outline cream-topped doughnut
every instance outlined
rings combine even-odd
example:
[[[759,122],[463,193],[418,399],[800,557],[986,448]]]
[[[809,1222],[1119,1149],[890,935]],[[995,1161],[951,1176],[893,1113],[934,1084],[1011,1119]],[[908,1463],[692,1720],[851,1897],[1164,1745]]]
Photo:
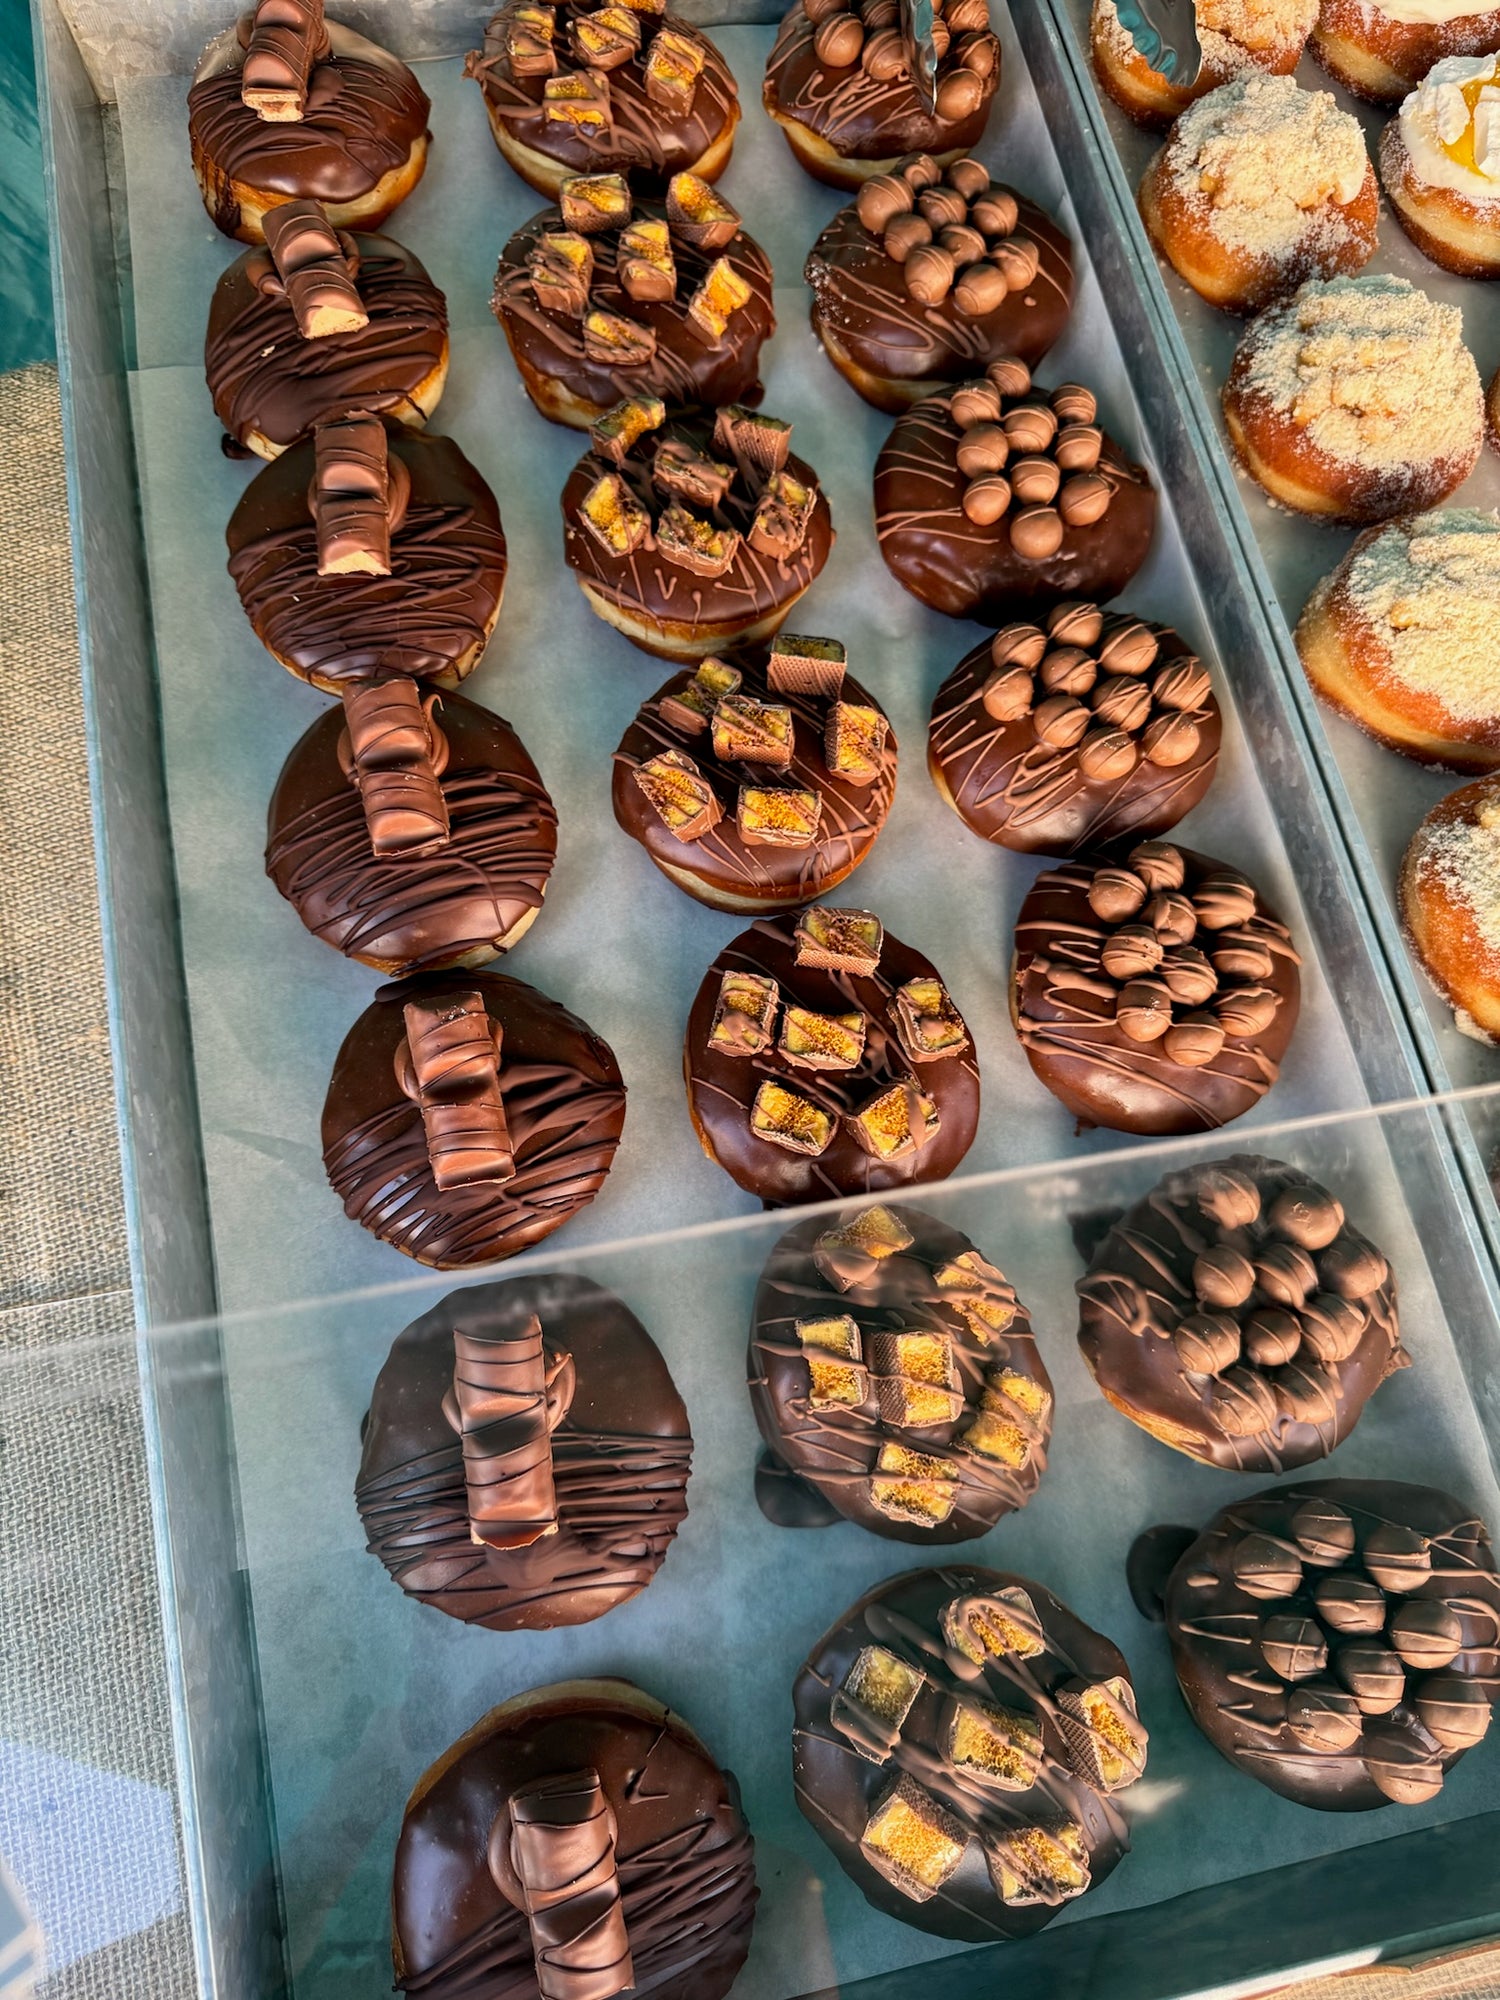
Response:
[[[1438,62],[1385,128],[1380,143],[1381,178],[1393,209],[1408,237],[1434,262],[1461,275],[1485,277],[1500,275],[1500,56],[1491,54],[1475,57],[1454,57]]]
[[[1465,0],[1322,0],[1311,39],[1311,51],[1330,74],[1357,95],[1377,103],[1396,104],[1441,61],[1453,57],[1483,56],[1500,46],[1500,9],[1476,10]]]

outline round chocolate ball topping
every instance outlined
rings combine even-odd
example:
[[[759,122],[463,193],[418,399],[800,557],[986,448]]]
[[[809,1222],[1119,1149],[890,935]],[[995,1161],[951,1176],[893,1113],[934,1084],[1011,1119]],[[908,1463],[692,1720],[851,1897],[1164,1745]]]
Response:
[[[1266,1599],[1283,1599],[1293,1595],[1302,1580],[1302,1565],[1297,1553],[1280,1540],[1259,1534],[1248,1534],[1236,1546],[1230,1559],[1235,1582],[1250,1596]]]

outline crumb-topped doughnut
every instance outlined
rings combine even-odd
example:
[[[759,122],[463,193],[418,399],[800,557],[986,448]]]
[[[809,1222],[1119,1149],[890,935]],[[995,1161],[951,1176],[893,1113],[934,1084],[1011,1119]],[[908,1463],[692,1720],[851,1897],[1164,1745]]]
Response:
[[[766,1517],[782,1527],[820,1527],[842,1518],[896,1541],[936,1545],[972,1540],[1031,1499],[1045,1470],[1054,1396],[1027,1313],[1007,1279],[961,1232],[915,1208],[876,1205],[835,1226],[823,1219],[801,1223],[780,1239],[761,1271],[746,1362],[751,1402],[766,1446],[756,1471],[756,1499]]]
[[[1131,1553],[1132,1591],[1144,1615],[1165,1623],[1181,1694],[1198,1728],[1228,1762],[1284,1798],[1325,1812],[1424,1804],[1439,1795],[1448,1771],[1486,1735],[1500,1684],[1500,1587],[1486,1525],[1457,1499],[1434,1489],[1394,1481],[1296,1481],[1231,1503],[1201,1531],[1161,1526],[1140,1537]]]
[[[1225,311],[1254,312],[1307,279],[1357,271],[1367,263],[1375,250],[1379,190],[1358,120],[1338,107],[1330,93],[1302,90],[1290,77],[1254,73],[1223,85],[1182,112],[1140,183],[1138,205],[1155,247],[1198,294]]]
[[[895,1188],[944,1178],[959,1165],[976,1135],[980,1093],[979,1070],[969,1031],[935,968],[922,954],[891,936],[871,911],[814,905],[795,916],[760,919],[721,952],[707,972],[689,1013],[683,1059],[690,1116],[704,1150],[744,1189],[770,1206]]]
[[[417,185],[426,167],[430,102],[409,68],[386,50],[337,22],[325,21],[322,0],[262,0],[209,44],[198,65],[187,99],[192,166],[210,216],[219,230],[249,244],[263,241],[265,213],[283,202],[309,198],[323,203],[335,228],[378,227]]]
[[[1111,1873],[1130,1848],[1128,1820],[1112,1797],[1144,1775],[1148,1743],[1124,1655],[1040,1585],[1016,1574],[950,1563],[886,1580],[852,1606],[813,1647],[794,1684],[793,1772],[798,1806],[870,1903],[887,1915],[937,1936],[991,1943],[1030,1935]]]
[[[721,1769],[682,1718],[626,1680],[589,1678],[533,1689],[493,1710],[423,1774],[406,1805],[396,1852],[391,1906],[394,1983],[400,1991],[429,2000],[593,2000],[632,1990],[659,2000],[723,2000],[747,1955],[757,1896],[752,1845],[733,1775]]]
[[[371,1549],[406,1593],[449,1616],[496,1630],[549,1630],[597,1619],[650,1584],[684,1518],[692,1441],[686,1410],[656,1344],[624,1302],[586,1277],[545,1272],[451,1293],[397,1336],[372,1389],[354,1495]]]
[[[1225,425],[1245,467],[1273,498],[1297,512],[1352,522],[1378,521],[1444,501],[1473,469],[1483,444],[1484,408],[1477,368],[1464,340],[1460,308],[1436,302],[1398,276],[1373,274],[1311,281],[1254,320],[1239,343],[1223,393]]]
[[[884,824],[895,792],[897,747],[881,705],[845,671],[844,647],[837,640],[783,633],[773,640],[769,656],[741,654],[732,663],[713,658],[675,676],[641,707],[614,754],[612,793],[615,818],[669,880],[712,907],[745,913],[795,908],[836,887],[861,863]]]
[[[1185,1455],[1225,1469],[1258,1473],[1287,1471],[1326,1456],[1353,1430],[1369,1398],[1391,1374],[1411,1364],[1399,1336],[1395,1282],[1385,1256],[1349,1222],[1339,1199],[1298,1167],[1253,1154],[1170,1172],[1108,1230],[1080,1283],[1079,1348],[1105,1399],[1148,1433]]]
[[[1500,45],[1500,9],[1474,11],[1467,0],[1321,0],[1310,49],[1325,69],[1355,95],[1376,103],[1397,104],[1438,62],[1455,57],[1485,56]]]
[[[1500,763],[1500,517],[1476,509],[1437,509],[1366,529],[1309,598],[1294,634],[1303,665],[1318,694],[1360,726],[1406,756],[1460,771],[1486,771]]]
[[[1059,338],[1072,304],[1073,272],[1070,240],[1042,209],[1010,188],[992,181],[985,165],[962,158],[943,172],[929,155],[919,155],[862,185],[858,197],[822,230],[806,262],[804,276],[812,291],[811,325],[829,359],[865,400],[895,415],[944,382],[972,377],[997,357],[1013,354],[1033,367]]]
[[[1027,365],[1011,356],[989,364],[984,377],[924,399],[899,418],[876,459],[874,488],[877,533],[882,557],[902,586],[935,611],[998,624],[1073,597],[1102,601],[1119,594],[1147,557],[1155,526],[1158,499],[1145,468],[1130,463],[1097,422],[1097,400],[1090,389],[1071,382],[1049,392],[1033,385]]]
[[[324,1168],[349,1217],[407,1256],[442,1270],[503,1259],[544,1239],[592,1200],[610,1171],[625,1116],[625,1088],[612,1050],[579,1019],[536,989],[504,974],[468,971],[424,976],[380,988],[338,1051],[322,1114]]]
[[[1083,859],[1042,873],[1025,899],[1016,924],[1012,1010],[1022,1047],[1038,1079],[1083,1123],[1145,1135],[1211,1130],[1251,1111],[1275,1082],[1300,1009],[1300,960],[1285,926],[1270,911],[1252,882],[1238,870],[1185,848],[1154,840],[1135,847],[1120,862]]]
[[[205,345],[205,372],[214,407],[228,437],[259,456],[270,459],[307,433],[319,421],[356,411],[387,416],[420,427],[438,404],[446,378],[449,347],[446,301],[417,258],[389,237],[334,231],[320,203],[286,202],[268,213],[266,245],[252,249],[226,269],[213,292]]]
[[[1457,789],[1430,811],[1412,837],[1401,866],[1398,901],[1405,930],[1427,974],[1454,1011],[1457,1028],[1481,1041],[1500,1042],[1500,778],[1490,777]]]
[[[1002,71],[1000,45],[989,24],[988,0],[933,0],[933,42],[937,57],[935,105],[928,101],[912,77],[895,0],[795,0],[782,22],[767,64],[762,100],[802,166],[821,182],[847,190],[895,169],[905,154],[931,155],[939,168],[951,164],[979,142]]]
[[[1385,126],[1380,143],[1381,178],[1389,201],[1407,236],[1435,263],[1460,275],[1492,278],[1500,274],[1500,55],[1448,57],[1435,65],[1402,104],[1399,114]],[[1496,39],[1500,41],[1500,19],[1497,15]]]
[[[1041,622],[1009,624],[967,654],[934,697],[928,737],[928,767],[940,795],[979,836],[1018,851],[1063,855],[1168,830],[1202,798],[1216,771],[1223,723],[1208,671],[1175,632],[1124,613],[1108,614],[1089,603],[1063,602]]]
[[[790,454],[791,424],[734,404],[666,424],[664,405],[657,399],[628,398],[590,427],[591,448],[572,471],[561,494],[565,558],[593,612],[648,653],[695,662],[724,649],[768,641],[824,566],[835,538],[828,503],[813,468]]]
[[[337,950],[391,976],[481,964],[516,944],[539,914],[556,852],[556,810],[526,749],[507,721],[456,694],[423,696],[417,682],[401,677],[345,684],[341,706],[327,710],[294,747],[277,781],[269,809],[266,871],[310,931]]]
[[[246,489],[227,524],[228,568],[247,616],[263,645],[286,669],[330,693],[373,675],[403,673],[441,687],[456,687],[477,663],[499,614],[507,570],[507,552],[497,504],[487,483],[452,440],[363,417],[328,423],[264,467]]]
[[[1194,0],[1195,24],[1203,65],[1191,85],[1178,84],[1151,67],[1120,20],[1113,0],[1093,0],[1090,28],[1090,51],[1095,72],[1108,95],[1139,124],[1165,127],[1194,100],[1249,72],[1289,74],[1296,68],[1318,16],[1318,0]]]
[[[586,0],[511,0],[488,21],[483,49],[467,55],[464,73],[479,82],[496,145],[509,164],[537,192],[553,198],[569,176],[624,173],[638,191],[661,194],[671,176],[684,171],[714,181],[727,167],[740,114],[736,82],[714,42],[658,0],[607,0],[597,7]]]
[[[670,410],[760,401],[759,349],[775,329],[772,268],[761,247],[742,231],[738,215],[707,183],[685,173],[671,179],[665,203],[635,201],[623,175],[579,176],[563,181],[559,207],[544,210],[513,236],[501,257],[492,303],[531,401],[549,419],[585,429],[624,398],[658,399]]]

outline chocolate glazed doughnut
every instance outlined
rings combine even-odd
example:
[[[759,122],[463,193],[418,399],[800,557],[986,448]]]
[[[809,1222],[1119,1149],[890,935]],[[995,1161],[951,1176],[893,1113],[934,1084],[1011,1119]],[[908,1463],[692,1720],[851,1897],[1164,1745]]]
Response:
[[[994,1569],[948,1565],[890,1579],[860,1599],[812,1650],[794,1685],[793,1775],[800,1809],[872,1906],[932,1935],[990,1943],[1030,1935],[1114,1870],[1129,1848],[1128,1822],[1110,1795],[1142,1777],[1148,1746],[1125,1659],[1115,1646],[1034,1581]]]
[[[860,1210],[841,1228],[816,1219],[799,1224],[778,1242],[761,1273],[746,1360],[751,1403],[766,1446],[756,1472],[756,1500],[769,1520],[786,1527],[823,1527],[842,1517],[894,1541],[941,1545],[974,1539],[1030,1500],[1045,1469],[1054,1398],[1027,1314],[1007,1280],[962,1234],[916,1208],[876,1206]]]
[[[1146,1135],[1211,1130],[1251,1111],[1274,1082],[1298,1018],[1301,962],[1288,933],[1244,875],[1189,849],[1149,841],[1130,851],[1121,864],[1091,860],[1067,863],[1040,875],[1022,906],[1016,927],[1012,1011],[1023,1049],[1036,1075],[1082,1123]]]
[[[757,1899],[752,1846],[733,1775],[720,1769],[683,1719],[626,1680],[591,1678],[534,1689],[493,1710],[423,1774],[407,1803],[396,1851],[392,1897],[392,1953],[396,1987],[423,2000],[519,2000],[634,1990],[655,2000],[722,2000],[745,1962]]]
[[[1179,1685],[1195,1724],[1226,1760],[1284,1798],[1327,1812],[1422,1804],[1438,1796],[1447,1773],[1486,1734],[1500,1686],[1500,1585],[1484,1521],[1443,1491],[1398,1482],[1329,1480],[1275,1487],[1224,1508],[1204,1530],[1158,1527],[1139,1538],[1130,1556],[1131,1590],[1142,1613],[1166,1624]]]
[[[1399,1339],[1395,1283],[1383,1254],[1347,1222],[1339,1200],[1296,1167],[1257,1156],[1237,1156],[1169,1174],[1109,1231],[1080,1283],[1079,1349],[1108,1401],[1159,1440],[1205,1463],[1246,1472],[1285,1472],[1327,1455],[1355,1426],[1371,1393],[1411,1360]]]
[[[588,1622],[635,1595],[652,1580],[686,1512],[685,1492],[692,1446],[687,1415],[663,1358],[644,1327],[616,1296],[584,1278],[547,1272],[452,1293],[398,1335],[372,1391],[355,1496],[371,1549],[406,1593],[450,1616],[496,1630],[542,1630]],[[545,1451],[535,1435],[545,1419]]]

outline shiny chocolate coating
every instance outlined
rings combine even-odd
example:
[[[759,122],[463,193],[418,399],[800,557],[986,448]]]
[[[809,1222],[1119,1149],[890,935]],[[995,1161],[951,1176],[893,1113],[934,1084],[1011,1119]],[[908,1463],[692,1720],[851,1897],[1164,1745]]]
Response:
[[[1276,1081],[1300,1008],[1300,960],[1287,930],[1246,877],[1209,857],[1167,843],[1147,841],[1115,862],[1089,856],[1041,873],[1023,903],[1016,926],[1012,1010],[1024,1052],[1038,1078],[1083,1123],[1147,1135],[1211,1130],[1251,1111]]]
[[[593,1199],[610,1170],[625,1117],[625,1089],[613,1052],[582,1021],[538,990],[504,974],[468,971],[425,976],[382,987],[349,1032],[336,1058],[322,1117],[324,1168],[349,1217],[407,1256],[440,1269],[454,1269],[508,1257],[548,1236]],[[440,1190],[434,1178],[420,1110],[396,1081],[396,1056],[406,1036],[403,1007],[408,999],[436,1000],[475,991],[502,1032],[499,1078],[515,1165],[513,1178]]]
[[[425,136],[431,104],[410,69],[389,52],[334,21],[327,22],[331,53],[311,71],[303,118],[288,122],[265,121],[241,102],[242,71],[251,13],[208,46],[188,95],[189,135],[195,165],[208,184],[206,199],[217,228],[231,236],[240,233],[241,213],[233,188],[236,182],[274,200],[312,198],[334,206],[368,197],[387,175],[402,167]]]
[[[1424,1486],[1372,1480],[1325,1480],[1274,1487],[1222,1509],[1199,1535],[1176,1527],[1150,1530],[1132,1550],[1132,1590],[1146,1615],[1165,1622],[1182,1695],[1199,1729],[1229,1762],[1273,1791],[1302,1805],[1332,1812],[1424,1803],[1437,1795],[1447,1772],[1485,1734],[1500,1687],[1500,1587],[1486,1525],[1451,1495]],[[1248,1565],[1263,1547],[1280,1553],[1283,1569],[1270,1583]],[[1405,1573],[1391,1573],[1382,1552],[1394,1542],[1411,1565]],[[1357,1597],[1371,1619],[1352,1628],[1340,1607]]]
[[[497,503],[484,479],[452,440],[390,424],[389,451],[410,473],[410,495],[404,519],[391,538],[391,575],[318,576],[317,532],[309,500],[314,468],[314,444],[306,439],[264,467],[246,488],[226,528],[230,572],[257,637],[302,677],[338,682],[397,672],[450,685],[459,676],[458,663],[482,642],[503,594],[508,559]]]
[[[507,721],[455,693],[437,704],[431,720],[447,744],[447,763],[438,781],[450,820],[448,841],[431,852],[375,856],[361,799],[339,756],[346,718],[340,707],[329,708],[293,747],[269,806],[266,871],[312,933],[347,955],[392,974],[438,969],[486,953],[541,905],[556,852],[556,810],[526,749]]]
[[[415,256],[387,236],[357,235],[358,266],[354,281],[370,323],[361,330],[303,339],[289,295],[262,289],[255,279],[267,266],[267,252],[252,249],[229,266],[218,281],[211,304],[205,346],[205,372],[215,411],[227,434],[242,445],[256,432],[277,448],[293,444],[321,419],[359,410],[419,424],[425,420],[413,398],[441,365],[447,350],[446,300]]]
[[[967,826],[984,838],[1017,851],[1069,856],[1088,848],[1160,834],[1176,824],[1205,794],[1217,767],[1223,720],[1207,674],[1175,632],[1128,616],[1063,604],[1038,623],[1007,627],[969,652],[937,692],[931,714],[927,759],[936,781]],[[1141,657],[1117,662],[1110,642],[1138,633],[1150,640]]]
[[[720,1769],[683,1719],[625,1680],[601,1678],[540,1687],[493,1710],[423,1774],[406,1805],[395,1857],[392,1898],[393,1962],[397,1990],[432,2000],[538,2000],[531,1929],[512,1865],[511,1800],[542,1780],[586,1771],[595,1774],[614,1819],[618,1890],[637,1992],[662,2000],[723,2000],[745,1960],[757,1901],[752,1842],[733,1775]]]
[[[1158,501],[1145,468],[1130,463],[1110,437],[1100,436],[1094,468],[1074,474],[1104,506],[1101,516],[1072,526],[1051,504],[1034,507],[1007,490],[1000,506],[974,517],[963,504],[972,478],[959,466],[959,446],[970,425],[958,420],[954,407],[961,390],[927,397],[898,419],[876,459],[874,489],[877,534],[882,555],[896,579],[922,603],[949,615],[1000,624],[1011,618],[1032,618],[1050,605],[1073,597],[1102,602],[1119,594],[1144,562],[1154,534]],[[1039,444],[1052,453],[1065,418],[1057,412]],[[1047,402],[1048,391],[1025,392],[1026,404]],[[1022,554],[1011,538],[1019,532],[1029,554]]]
[[[1201,1461],[1239,1472],[1280,1473],[1324,1457],[1353,1429],[1371,1393],[1410,1360],[1399,1339],[1396,1282],[1382,1253],[1345,1220],[1342,1204],[1301,1169],[1259,1155],[1240,1155],[1170,1173],[1109,1230],[1080,1283],[1080,1351],[1108,1401],[1163,1441]]]
[[[879,966],[869,975],[798,964],[794,916],[759,919],[719,953],[702,982],[688,1018],[683,1059],[691,1115],[707,1152],[743,1189],[772,1206],[896,1188],[944,1178],[955,1170],[973,1142],[978,1122],[981,1078],[972,1040],[953,1055],[913,1064],[893,1027],[896,990],[910,980],[939,978],[929,959],[886,933]],[[753,1055],[730,1054],[709,1044],[726,972],[776,980],[781,999],[824,1015],[862,1013],[866,1034],[859,1062],[848,1070],[796,1068],[773,1044]],[[865,1151],[849,1129],[848,1116],[905,1080],[912,1080],[935,1104],[939,1128],[925,1145],[900,1157],[880,1160]],[[751,1109],[762,1084],[770,1080],[804,1097],[832,1118],[834,1135],[819,1157],[801,1154],[757,1135],[750,1127]]]
[[[685,1492],[692,1446],[687,1415],[663,1358],[645,1328],[620,1299],[584,1277],[546,1272],[453,1292],[399,1334],[372,1390],[355,1496],[371,1549],[404,1591],[450,1616],[497,1630],[542,1630],[588,1622],[635,1595],[653,1578],[686,1513]],[[566,1413],[550,1437],[558,1528],[523,1547],[495,1548],[471,1537],[460,1436],[442,1407],[454,1384],[456,1326],[498,1338],[521,1330],[536,1316],[548,1352],[570,1356],[576,1383]]]
[[[812,1648],[794,1686],[793,1770],[798,1806],[868,1901],[886,1914],[929,1933],[979,1943],[1024,1937],[1047,1925],[1064,1902],[1105,1880],[1130,1849],[1128,1821],[1110,1794],[1142,1775],[1147,1748],[1124,1655],[1040,1585],[1016,1574],[952,1563],[891,1578],[860,1599]],[[919,1842],[898,1842],[894,1858],[881,1851],[879,1813],[896,1784],[910,1813],[933,1828],[927,1881],[902,1880],[901,1861]],[[1006,1844],[1035,1830],[1067,1840],[1073,1865],[1069,1882],[1049,1881],[1037,1854],[1021,1860]],[[1025,1650],[994,1650],[958,1625],[965,1601],[994,1606]],[[1107,1749],[1108,1773],[1100,1783],[1097,1740],[1073,1711],[1084,1691],[1101,1690],[1116,1742]],[[995,1724],[1025,1745],[995,1777],[983,1761]],[[860,1663],[878,1670],[872,1687]]]
[[[909,1242],[895,1253],[871,1259],[847,1248],[845,1234],[825,1218],[799,1223],[776,1244],[760,1276],[746,1361],[751,1403],[767,1448],[756,1490],[769,1517],[781,1525],[823,1526],[840,1516],[889,1539],[935,1546],[971,1540],[1029,1501],[1045,1470],[1053,1407],[1050,1379],[1039,1353],[1028,1314],[1010,1285],[963,1234],[916,1208],[892,1205],[887,1211]],[[902,1407],[901,1350],[891,1335],[928,1334],[945,1352],[954,1385],[948,1413]],[[892,1445],[939,1461],[932,1520],[916,1518],[873,1483],[883,1448]],[[857,1326],[860,1354],[852,1370],[835,1363],[834,1394],[824,1393],[813,1366],[828,1359],[824,1349],[803,1342],[798,1324],[845,1318]],[[813,1503],[800,1518],[794,1510],[803,1492]]]

